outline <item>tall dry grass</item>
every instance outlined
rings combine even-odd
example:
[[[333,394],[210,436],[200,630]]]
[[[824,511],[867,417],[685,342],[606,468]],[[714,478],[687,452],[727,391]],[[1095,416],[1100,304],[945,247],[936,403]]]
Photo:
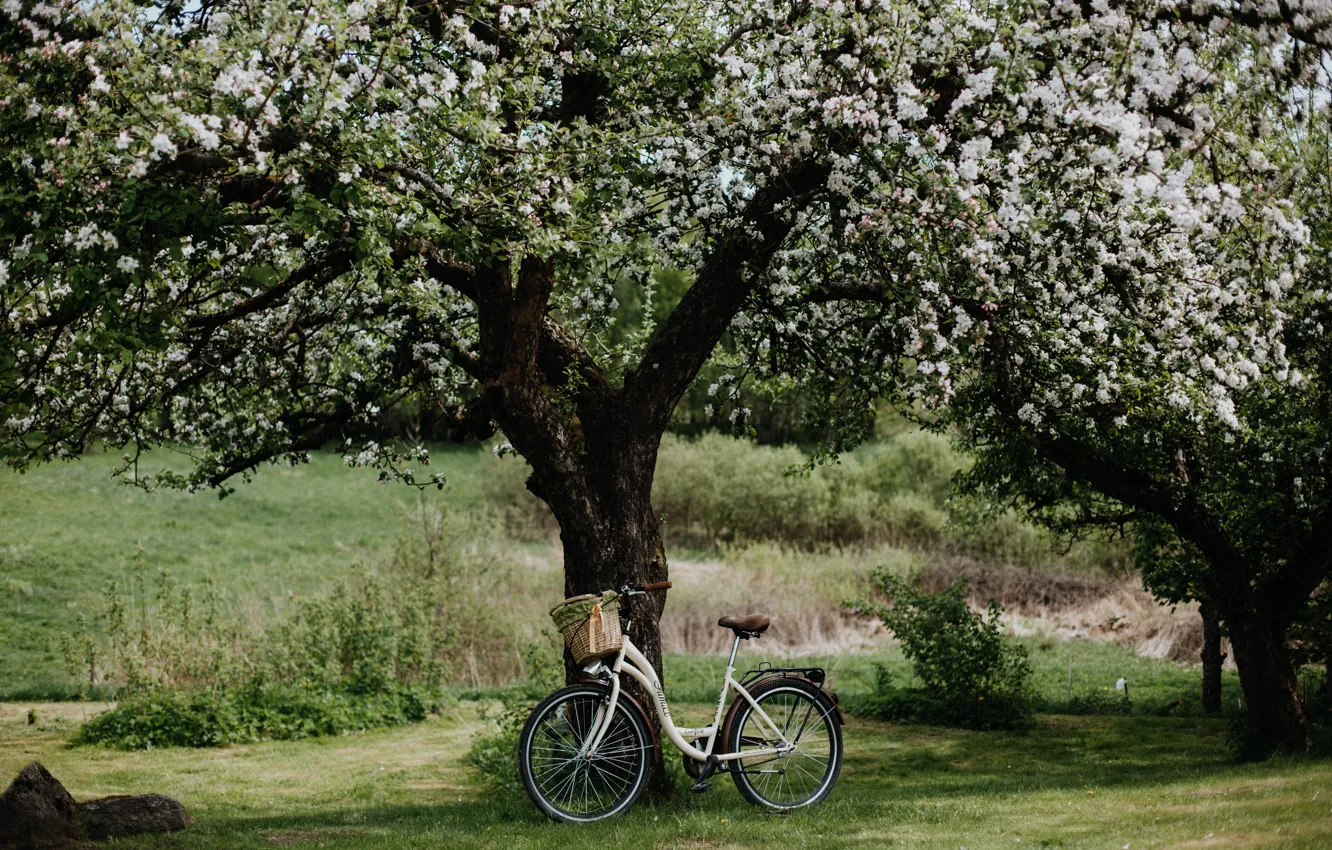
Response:
[[[964,558],[951,558],[933,565],[919,576],[923,588],[938,591],[964,575],[970,580],[970,603],[979,608],[993,598],[1006,608],[1004,618],[1011,633],[1021,636],[1036,635],[1086,639],[1129,646],[1144,657],[1167,659],[1181,663],[1198,663],[1202,646],[1202,624],[1196,603],[1164,605],[1144,589],[1137,574],[1104,575],[1074,572],[1026,569],[980,562]],[[1227,663],[1233,665],[1226,645]]]

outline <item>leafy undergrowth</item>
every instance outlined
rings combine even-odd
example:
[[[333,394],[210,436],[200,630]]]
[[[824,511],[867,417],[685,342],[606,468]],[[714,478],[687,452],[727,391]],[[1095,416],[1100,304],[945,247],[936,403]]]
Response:
[[[467,702],[421,724],[340,737],[195,750],[174,749],[128,752],[66,745],[86,706],[37,705],[37,724],[26,725],[27,705],[0,705],[0,774],[7,778],[32,759],[41,759],[78,799],[114,793],[162,792],[179,797],[197,821],[185,834],[120,841],[119,848],[384,848],[637,848],[890,847],[914,850],[1042,847],[1099,850],[1175,847],[1310,850],[1332,846],[1332,761],[1279,759],[1260,764],[1235,764],[1225,747],[1222,721],[1171,718],[1039,717],[1030,733],[985,733],[851,720],[846,728],[847,756],[840,784],[826,804],[782,818],[749,807],[725,779],[704,796],[685,795],[604,824],[574,828],[546,823],[524,798],[484,788],[461,760],[480,724],[480,707]],[[693,705],[683,712],[690,721],[708,711]]]
[[[89,720],[78,732],[75,743],[102,744],[123,749],[149,749],[167,746],[202,747],[269,740],[295,740],[418,722],[441,706],[439,691],[431,688],[396,686],[375,694],[293,688],[268,685],[251,685],[232,691],[154,691],[123,702]]]

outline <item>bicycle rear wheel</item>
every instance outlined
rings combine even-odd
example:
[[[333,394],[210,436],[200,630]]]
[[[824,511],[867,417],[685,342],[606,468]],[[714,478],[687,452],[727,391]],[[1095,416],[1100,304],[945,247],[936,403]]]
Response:
[[[791,678],[779,678],[758,684],[749,692],[763,711],[794,747],[789,752],[742,757],[731,763],[731,772],[738,790],[750,803],[780,810],[799,808],[823,801],[836,784],[842,759],[841,731],[835,708],[817,687],[802,680]],[[732,722],[727,751],[742,753],[774,748],[782,741],[758,715],[748,701],[742,701]]]
[[[650,734],[641,717],[623,701],[618,702],[610,724],[594,756],[589,759],[579,754],[595,732],[607,706],[608,689],[593,685],[577,685],[554,692],[533,710],[520,735],[518,759],[520,776],[529,796],[546,815],[558,821],[582,823],[605,819],[629,810],[646,787],[651,765],[652,749]]]

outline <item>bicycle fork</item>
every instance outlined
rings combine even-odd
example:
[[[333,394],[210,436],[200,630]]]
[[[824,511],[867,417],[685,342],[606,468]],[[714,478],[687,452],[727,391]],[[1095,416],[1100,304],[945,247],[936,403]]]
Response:
[[[582,744],[577,757],[589,759],[595,756],[596,750],[609,728],[612,717],[612,708],[617,705],[621,687],[620,676],[614,674],[611,678],[611,690],[609,696],[598,709],[593,719],[592,727],[596,732]]]

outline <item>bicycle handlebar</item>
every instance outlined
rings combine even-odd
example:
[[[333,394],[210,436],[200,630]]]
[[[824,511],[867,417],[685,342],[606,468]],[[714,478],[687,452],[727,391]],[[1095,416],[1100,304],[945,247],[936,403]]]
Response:
[[[621,594],[630,596],[653,591],[670,589],[673,584],[669,581],[650,583],[643,586],[638,586],[626,585],[621,588]]]

